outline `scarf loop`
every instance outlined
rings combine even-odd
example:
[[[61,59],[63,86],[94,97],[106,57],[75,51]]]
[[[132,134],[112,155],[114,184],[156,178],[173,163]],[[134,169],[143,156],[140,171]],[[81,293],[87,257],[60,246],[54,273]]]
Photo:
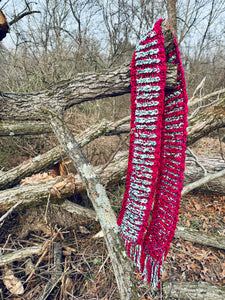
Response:
[[[122,207],[118,219],[118,223],[125,247],[129,256],[142,275],[142,278],[152,284],[154,290],[159,284],[159,279],[162,272],[162,264],[165,259],[175,232],[178,218],[181,193],[183,186],[183,176],[185,165],[185,161],[187,117],[187,98],[184,75],[177,42],[174,36],[174,48],[165,56],[164,39],[161,27],[162,18],[155,23],[154,29],[143,36],[136,47],[131,64],[131,127],[129,157],[125,192]],[[165,90],[166,82],[166,62],[178,65],[177,82],[175,89]],[[149,221],[152,208],[153,210],[150,222]]]

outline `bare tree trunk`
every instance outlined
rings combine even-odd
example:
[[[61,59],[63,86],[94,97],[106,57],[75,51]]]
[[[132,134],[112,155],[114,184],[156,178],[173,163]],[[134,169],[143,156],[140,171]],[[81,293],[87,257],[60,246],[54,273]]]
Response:
[[[138,299],[138,296],[136,288],[134,284],[133,273],[131,261],[128,259],[118,227],[116,218],[106,193],[105,189],[97,177],[91,166],[82,152],[73,136],[67,128],[57,116],[50,115],[50,124],[61,145],[67,153],[85,184],[89,198],[93,205],[104,233],[104,236],[111,260],[121,299],[124,300],[133,300]]]

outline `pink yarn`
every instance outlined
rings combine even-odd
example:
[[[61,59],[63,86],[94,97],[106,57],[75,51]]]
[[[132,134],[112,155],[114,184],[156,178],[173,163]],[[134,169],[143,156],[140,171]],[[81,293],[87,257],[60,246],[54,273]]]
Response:
[[[155,23],[154,28],[143,37],[137,46],[131,62],[131,133],[126,188],[122,206],[118,221],[128,254],[142,274],[142,278],[149,281],[154,288],[158,285],[163,263],[165,259],[175,232],[179,211],[179,205],[181,193],[183,186],[183,177],[185,162],[187,115],[187,98],[184,75],[177,43],[175,38],[174,47],[169,54],[165,56],[164,39],[161,27],[162,18]],[[177,86],[173,89],[166,90],[166,61],[178,66]],[[148,224],[153,205],[153,211],[150,224]]]

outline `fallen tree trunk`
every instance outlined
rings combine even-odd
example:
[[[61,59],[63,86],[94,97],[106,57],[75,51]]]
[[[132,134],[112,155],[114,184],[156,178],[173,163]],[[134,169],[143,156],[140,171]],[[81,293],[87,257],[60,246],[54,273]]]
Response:
[[[7,210],[14,205],[19,201],[21,201],[21,205],[26,206],[31,204],[35,205],[46,202],[50,197],[51,201],[56,201],[62,198],[71,197],[74,193],[75,185],[73,176],[66,176],[62,177],[57,177],[53,179],[41,182],[35,184],[31,184],[20,186],[6,190],[0,192],[0,211],[1,213]]]
[[[210,246],[216,248],[225,250],[225,237],[217,234],[213,234],[205,232],[199,231],[184,227],[178,226],[177,227],[175,233],[175,238],[181,238],[184,240],[203,245]]]
[[[187,144],[188,146],[192,144],[201,138],[208,135],[210,133],[220,128],[225,127],[225,117],[224,113],[225,105],[225,98],[222,98],[217,101],[216,101],[210,111],[197,112],[196,116],[190,117],[188,119],[188,133]]]
[[[52,166],[56,164],[63,159],[66,155],[64,150],[59,146],[52,149],[44,154],[37,156],[31,160],[27,162],[27,161],[16,167],[0,175],[0,190],[12,187],[16,185],[24,178],[32,175]],[[104,120],[101,123],[90,127],[86,130],[80,134],[76,136],[76,140],[77,139],[80,146],[83,147],[90,142],[98,137],[103,135],[106,131],[110,132],[110,127],[112,130],[116,130],[114,123]],[[117,126],[120,123],[116,122]]]
[[[67,109],[74,105],[76,105],[86,101],[91,101],[109,97],[113,97],[130,93],[130,64],[128,64],[113,70],[103,71],[102,73],[86,74],[82,74],[68,81],[59,82],[56,86],[49,87],[46,91],[34,94],[18,94],[10,93],[0,94],[0,120],[12,121],[16,120],[21,121],[31,120],[30,121],[44,120],[45,118],[42,112],[42,107],[46,107],[54,109],[62,114]],[[175,68],[169,64],[168,66],[168,74],[167,85],[169,88],[174,87],[174,83],[176,83],[177,73]]]
[[[58,146],[45,153],[34,158],[30,162],[26,162],[1,175],[0,178],[0,189],[3,189],[11,187],[19,183],[21,179],[31,175],[39,172],[46,168],[48,168],[57,163],[65,156],[65,151]],[[221,111],[218,112],[214,111],[209,114],[204,113],[200,114],[196,117],[189,119],[188,136],[187,141],[187,145],[190,145],[195,142],[203,136],[206,135],[213,130],[217,129],[225,125],[225,119]],[[87,144],[93,140],[103,135],[107,136],[125,133],[128,133],[130,129],[130,125],[126,123],[130,120],[129,116],[121,120],[115,122],[111,122],[104,120],[99,124],[92,126],[76,137],[81,147],[85,146]],[[218,191],[221,192],[220,183],[219,183],[218,187]],[[196,180],[200,178],[199,176]],[[212,190],[214,189],[212,185]]]
[[[44,134],[52,132],[51,128],[50,128],[49,124],[41,122],[37,122],[33,123],[23,122],[24,123],[8,124],[0,123],[0,136],[14,136],[33,135]]]
[[[209,175],[211,174],[215,174],[225,169],[225,163],[221,158],[199,157],[198,158],[199,165],[194,159],[190,159],[187,155],[186,162],[184,178],[184,186],[195,182],[198,180],[203,179],[204,175],[204,172],[203,167],[208,173]],[[225,193],[225,176],[223,176],[218,178],[211,181],[209,181],[205,184],[202,185],[197,188],[200,191],[208,192],[206,191],[213,192],[223,194]],[[201,165],[203,168],[201,168],[200,165]]]
[[[167,299],[180,299],[207,300],[221,300],[225,299],[225,287],[216,286],[209,283],[203,282],[164,282],[163,285],[163,290]]]
[[[38,203],[47,199],[49,194],[49,189],[53,186],[56,181],[61,182],[67,178],[59,177],[58,179],[48,180],[44,183],[35,184],[18,187],[0,192],[0,203],[2,212],[8,209],[14,205],[20,200],[25,200],[21,205],[30,203],[32,198],[33,203]],[[122,180],[120,179],[125,179],[127,168],[128,152],[119,152],[109,165],[102,172],[102,165],[95,167],[94,168],[95,173],[99,175],[102,184],[107,185],[112,185]],[[184,179],[184,184],[185,186],[200,179],[204,175],[204,171],[192,160],[186,160],[186,167]],[[225,169],[225,163],[220,159],[199,157],[199,162],[212,174]],[[225,176],[224,176],[210,182],[197,188],[198,190],[224,193],[225,189]],[[86,190],[86,188],[79,175],[77,174],[74,179],[75,189],[76,193],[80,193]],[[73,194],[72,189],[68,194],[61,190],[61,199]],[[24,189],[29,192],[24,194],[23,195]],[[41,195],[43,195],[43,200]]]

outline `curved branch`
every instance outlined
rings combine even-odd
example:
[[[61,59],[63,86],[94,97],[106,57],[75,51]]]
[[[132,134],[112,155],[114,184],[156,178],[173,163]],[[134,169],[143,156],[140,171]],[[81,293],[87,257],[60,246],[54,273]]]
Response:
[[[42,13],[39,11],[27,11],[18,15],[15,15],[14,17],[9,23],[10,26],[16,23],[23,18],[28,15],[30,15],[36,13]]]

